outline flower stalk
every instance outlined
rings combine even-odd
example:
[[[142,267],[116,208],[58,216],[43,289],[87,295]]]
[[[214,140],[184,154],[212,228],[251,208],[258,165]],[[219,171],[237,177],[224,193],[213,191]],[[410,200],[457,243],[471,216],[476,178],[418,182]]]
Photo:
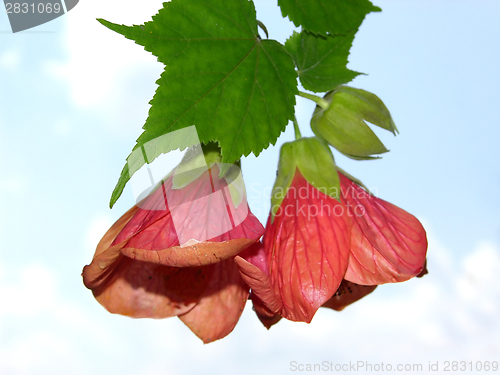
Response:
[[[306,98],[313,101],[324,110],[326,110],[327,109],[329,105],[328,101],[327,101],[320,97],[315,95],[300,91],[299,92],[299,96]]]

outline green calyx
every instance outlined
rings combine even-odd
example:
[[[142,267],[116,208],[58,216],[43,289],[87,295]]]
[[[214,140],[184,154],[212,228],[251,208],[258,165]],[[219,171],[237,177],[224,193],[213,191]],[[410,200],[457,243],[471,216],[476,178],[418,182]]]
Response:
[[[220,153],[220,149],[217,144],[212,142],[207,145],[196,145],[188,148],[180,164],[172,172],[174,173],[172,184],[173,189],[182,189],[197,179],[214,163],[220,163],[221,159]]]
[[[242,202],[246,200],[246,192],[241,171],[241,165],[239,161],[233,164],[221,163],[221,155],[219,146],[213,142],[208,143],[210,144],[196,145],[188,148],[180,164],[172,171],[173,175],[172,185],[173,189],[181,189],[189,185],[200,177],[210,168],[216,163],[220,171],[225,168],[226,172],[223,177],[212,173],[212,178],[225,178],[233,204],[236,210]]]
[[[315,134],[325,140],[343,154],[353,159],[360,160],[376,159],[378,155],[389,151],[365,122],[367,122],[389,131],[395,135],[398,131],[386,106],[376,95],[363,90],[341,85],[326,94],[323,99],[328,102],[328,106],[317,106],[311,120],[311,126]]]
[[[280,158],[278,168],[277,178],[273,188],[271,199],[271,211],[273,218],[280,206],[290,186],[297,171],[315,188],[322,193],[340,201],[340,183],[333,156],[328,146],[321,139],[314,137],[309,138],[301,138],[297,140],[283,144],[280,151]]]
[[[232,202],[235,208],[238,209],[238,208],[242,202],[246,201],[246,191],[241,169],[241,165],[239,161],[238,163],[232,165],[224,177],[227,183]]]
[[[371,195],[373,195],[373,194],[365,184],[360,180],[347,172],[338,166],[336,166],[337,171],[339,172],[356,184],[361,187],[368,193]]]

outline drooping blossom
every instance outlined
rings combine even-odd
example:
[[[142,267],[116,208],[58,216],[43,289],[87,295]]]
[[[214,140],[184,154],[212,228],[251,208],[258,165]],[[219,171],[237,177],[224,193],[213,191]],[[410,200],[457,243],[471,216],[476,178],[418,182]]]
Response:
[[[376,285],[391,282],[405,281],[421,273],[424,267],[427,245],[425,230],[416,218],[402,209],[371,195],[358,185],[339,172],[341,194],[340,201],[330,197],[312,186],[297,168],[286,194],[276,214],[269,216],[263,241],[264,245],[264,262],[257,263],[251,258],[235,257],[245,280],[255,294],[269,311],[268,315],[278,314],[289,320],[310,322],[319,307],[324,306],[339,309],[349,304],[347,298],[343,301],[336,300],[335,295],[343,281],[361,285]],[[372,290],[359,288],[360,298]]]
[[[338,311],[342,311],[346,307],[359,300],[372,292],[376,289],[377,285],[359,285],[343,279],[338,288],[330,299],[324,303],[321,307],[328,308]],[[253,309],[261,322],[267,329],[280,321],[282,317],[278,312],[271,311],[255,293],[251,292],[249,298],[252,301]],[[267,265],[265,259],[264,247],[261,242],[257,242],[238,255],[241,258],[257,267],[265,273],[268,272]],[[248,263],[243,262],[239,259],[239,263],[245,267]],[[419,274],[417,277],[421,277]]]
[[[267,273],[270,289],[268,294],[276,299],[273,303],[278,306],[280,315],[290,320],[310,322],[316,310],[334,294],[343,279],[349,258],[350,219],[340,211],[345,211],[344,204],[321,193],[308,183],[297,169],[287,193],[274,217],[269,216],[263,241]],[[269,297],[263,296],[259,288],[250,281],[245,279],[249,284],[255,294],[272,310]],[[336,209],[339,214],[333,214]]]
[[[92,263],[83,269],[83,279],[86,286],[91,289],[96,299],[110,312],[137,318],[163,318],[177,316],[204,342],[209,342],[222,338],[231,332],[239,319],[248,298],[249,288],[242,279],[234,261],[234,256],[261,238],[264,228],[250,211],[246,202],[236,203],[225,178],[220,179],[217,165],[213,164],[192,181],[177,186],[172,173],[155,191],[125,214],[111,227],[98,244]]]
[[[330,299],[324,303],[321,307],[330,308],[340,312],[347,306],[357,301],[372,292],[377,286],[358,285],[343,279],[338,288]],[[280,321],[282,317],[279,313],[271,311],[256,294],[251,292],[249,298],[252,301],[253,309],[261,322],[267,329]],[[268,272],[263,245],[261,242],[257,242],[238,255],[247,262],[251,263],[264,272]]]

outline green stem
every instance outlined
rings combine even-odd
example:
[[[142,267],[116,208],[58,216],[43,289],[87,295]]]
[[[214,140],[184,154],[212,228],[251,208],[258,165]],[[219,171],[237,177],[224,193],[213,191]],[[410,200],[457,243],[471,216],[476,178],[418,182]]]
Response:
[[[293,120],[295,135],[295,139],[299,139],[302,138],[302,137],[298,123],[295,114]]]
[[[267,40],[268,38],[269,40],[269,37],[267,29],[265,25],[261,21],[257,20],[257,23],[260,28],[265,32]]]
[[[309,99],[313,101],[323,109],[325,110],[328,108],[329,104],[326,100],[322,98],[312,94],[304,93],[306,92],[299,91],[299,96]]]

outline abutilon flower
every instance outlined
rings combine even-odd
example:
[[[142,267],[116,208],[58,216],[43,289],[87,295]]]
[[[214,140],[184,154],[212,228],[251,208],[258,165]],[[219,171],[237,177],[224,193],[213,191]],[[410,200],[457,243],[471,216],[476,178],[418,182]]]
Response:
[[[268,319],[278,314],[289,320],[310,322],[319,307],[324,306],[339,310],[372,291],[375,285],[391,282],[405,281],[421,273],[424,267],[427,245],[425,230],[415,217],[403,210],[370,194],[343,174],[337,170],[328,147],[316,138],[301,138],[282,147],[278,176],[273,193],[275,199],[280,188],[285,191],[284,197],[276,199],[267,223],[263,241],[263,254],[251,257],[239,256],[235,259],[245,280],[255,296],[254,307],[260,318],[264,316]]]
[[[249,295],[249,288],[243,280],[234,261],[234,256],[260,239],[264,229],[258,220],[250,211],[246,202],[224,178],[220,179],[218,164],[212,164],[207,168],[177,175],[173,173],[150,195],[123,215],[108,231],[99,243],[92,261],[83,271],[84,284],[91,290],[98,302],[111,312],[137,318],[164,318],[177,316],[201,339],[206,343],[222,338],[231,332],[239,319]]]
[[[262,243],[263,227],[250,211],[244,196],[244,185],[238,167],[229,168],[225,178],[219,178],[220,169],[217,163],[211,163],[209,167],[199,168],[199,159],[188,157],[150,194],[120,218],[108,231],[98,245],[93,260],[83,271],[84,283],[108,311],[137,318],[162,318],[177,316],[205,343],[222,338],[233,330],[241,315],[247,299],[251,299],[257,316],[268,329],[283,317],[290,320],[310,322],[318,309],[323,306],[339,311],[373,291],[379,284],[404,281],[426,273],[425,260],[427,244],[425,231],[417,219],[405,211],[370,194],[343,171],[338,171],[328,146],[317,138],[303,138],[282,146],[277,180],[273,191],[272,208]]]
[[[359,285],[348,281],[344,279],[341,283],[336,291],[330,299],[324,303],[321,307],[330,308],[337,311],[341,311],[347,306],[357,301],[372,292],[378,286],[374,285]],[[267,329],[280,321],[282,317],[279,313],[271,311],[255,293],[251,292],[249,297],[252,301],[254,311],[261,322]],[[240,257],[256,266],[265,273],[268,272],[263,244],[259,242],[253,245],[241,253]],[[242,262],[240,258],[239,262],[245,268],[246,263]],[[421,277],[419,274],[417,277]]]
[[[273,292],[281,303],[280,315],[290,320],[310,322],[317,309],[332,297],[343,279],[349,258],[349,244],[350,222],[348,217],[343,213],[346,209],[344,204],[326,196],[317,190],[297,171],[279,209],[274,216],[269,216],[263,241],[269,272],[269,279]],[[260,297],[257,288],[253,291]],[[269,301],[261,297],[264,303]]]

